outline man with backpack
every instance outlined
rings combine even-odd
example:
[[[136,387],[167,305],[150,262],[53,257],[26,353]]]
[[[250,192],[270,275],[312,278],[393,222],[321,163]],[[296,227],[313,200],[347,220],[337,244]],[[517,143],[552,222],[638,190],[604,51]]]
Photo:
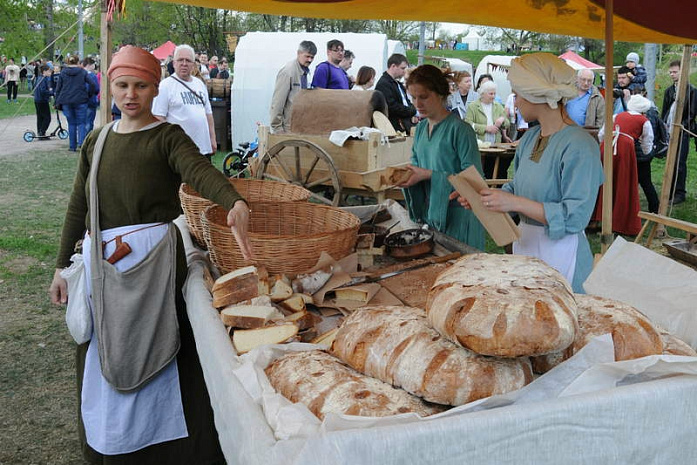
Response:
[[[312,84],[312,88],[337,89],[349,90],[349,81],[348,76],[344,70],[339,66],[344,58],[344,46],[341,41],[334,39],[327,42],[327,61],[321,63],[315,68]]]

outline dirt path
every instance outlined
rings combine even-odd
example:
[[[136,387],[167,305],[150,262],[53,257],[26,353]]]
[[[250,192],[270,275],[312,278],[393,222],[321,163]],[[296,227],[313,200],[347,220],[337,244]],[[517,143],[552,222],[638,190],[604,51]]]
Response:
[[[21,116],[12,118],[0,119],[0,157],[14,156],[25,153],[32,150],[68,150],[68,140],[61,140],[56,137],[46,140],[40,140],[36,139],[32,142],[28,143],[23,140],[23,135],[25,131],[30,130],[36,132],[36,118],[33,114],[28,116]],[[55,111],[52,115],[51,123],[47,132],[50,134],[57,126],[56,116]],[[61,113],[61,121],[63,128],[67,129],[67,121]]]

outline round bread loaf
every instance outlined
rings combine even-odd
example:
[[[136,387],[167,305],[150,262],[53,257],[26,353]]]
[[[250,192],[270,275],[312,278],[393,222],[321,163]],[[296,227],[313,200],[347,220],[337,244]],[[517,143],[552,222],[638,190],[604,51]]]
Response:
[[[276,390],[293,403],[299,402],[307,406],[309,410],[321,420],[330,412],[349,415],[381,417],[413,412],[423,417],[438,413],[445,410],[442,406],[430,405],[419,398],[381,381],[361,374],[352,369],[336,358],[320,350],[298,352],[289,352],[271,363],[265,370],[271,384]]]
[[[654,326],[648,318],[631,305],[611,299],[596,296],[576,294],[579,329],[572,345],[560,352],[532,358],[533,368],[538,373],[544,373],[570,357],[582,348],[595,337],[608,333],[612,335],[615,355],[615,361],[635,359],[650,355],[663,354],[663,344],[659,330]]]
[[[479,354],[504,357],[534,356],[563,350],[573,342],[577,327],[576,304],[571,287],[561,274],[537,258],[518,255],[484,254],[471,254],[463,257],[439,275],[429,293],[427,304],[428,320],[439,333],[456,343]]]
[[[663,345],[663,355],[675,355],[697,357],[697,352],[692,347],[681,339],[662,328],[656,327],[659,331]]]
[[[456,345],[444,338],[428,324],[424,310],[410,307],[376,306],[358,309],[345,319],[340,327],[332,346],[331,353],[346,362],[354,369],[406,390],[431,402],[450,405],[461,405],[478,399],[519,389],[532,380],[532,370],[528,358],[508,359],[481,356]]]

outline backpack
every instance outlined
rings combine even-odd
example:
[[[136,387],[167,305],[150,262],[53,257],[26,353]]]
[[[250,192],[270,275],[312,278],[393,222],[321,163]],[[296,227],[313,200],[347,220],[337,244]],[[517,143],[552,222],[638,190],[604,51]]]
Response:
[[[665,158],[668,150],[668,132],[665,125],[661,119],[656,108],[652,106],[646,114],[647,118],[651,124],[654,133],[653,148],[649,155],[650,158]]]

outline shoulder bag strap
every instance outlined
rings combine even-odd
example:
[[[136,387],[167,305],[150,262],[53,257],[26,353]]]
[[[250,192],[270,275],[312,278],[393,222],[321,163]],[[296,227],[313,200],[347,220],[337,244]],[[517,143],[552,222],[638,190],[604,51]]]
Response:
[[[205,103],[202,97],[192,89],[183,81],[174,76],[171,76],[172,78],[181,84],[188,89],[191,93],[195,95],[201,104],[205,106]]]
[[[91,249],[92,257],[92,263],[95,263],[95,258],[97,258],[97,263],[101,263],[103,256],[101,233],[99,222],[99,206],[97,184],[97,174],[105,140],[116,121],[113,121],[103,127],[98,137],[94,147],[92,161],[89,174],[90,203],[89,208],[92,245]],[[91,271],[93,275],[102,274],[101,266],[93,267]]]

